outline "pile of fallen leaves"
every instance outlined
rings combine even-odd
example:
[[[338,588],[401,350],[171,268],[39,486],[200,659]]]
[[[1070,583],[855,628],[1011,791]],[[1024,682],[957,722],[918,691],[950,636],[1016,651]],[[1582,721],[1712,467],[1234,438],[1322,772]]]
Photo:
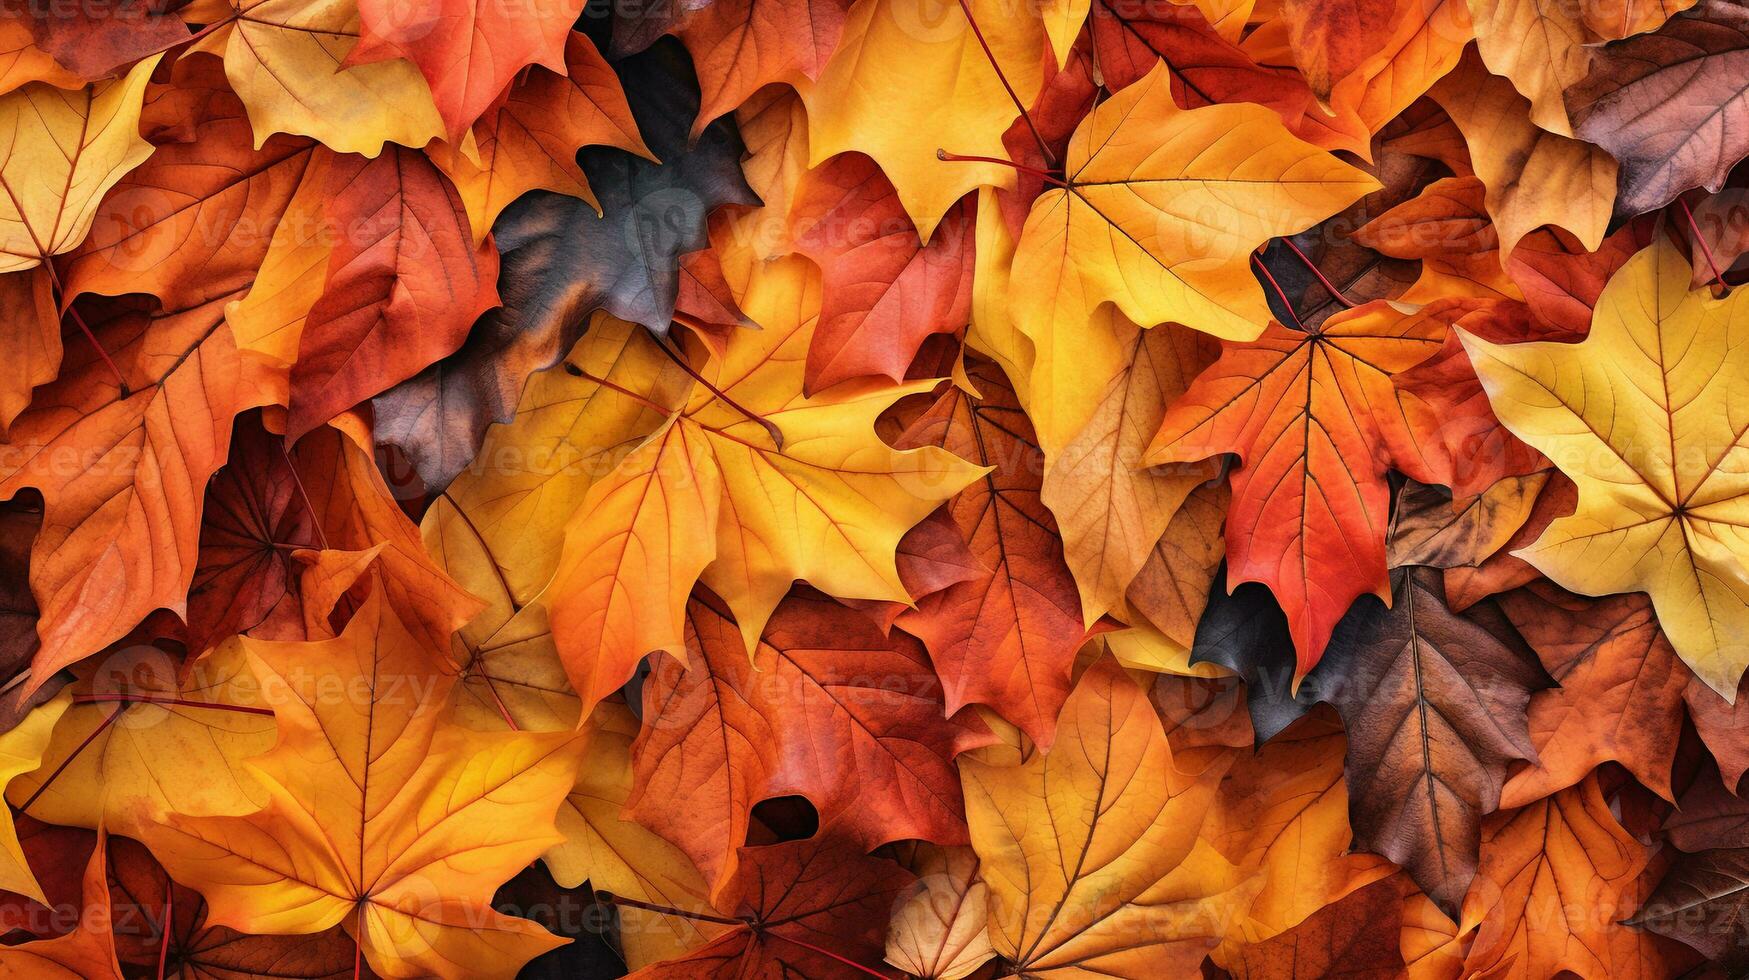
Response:
[[[613,0],[8,0],[0,12],[0,482],[0,975],[26,977],[452,977],[843,978],[1718,977],[1749,967],[1749,698],[1749,297],[1749,165],[1749,0]]]

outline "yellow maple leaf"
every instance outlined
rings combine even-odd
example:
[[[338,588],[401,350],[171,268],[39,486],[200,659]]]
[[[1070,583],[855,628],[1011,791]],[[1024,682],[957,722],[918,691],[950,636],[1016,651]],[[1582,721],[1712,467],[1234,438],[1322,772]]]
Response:
[[[252,765],[268,799],[264,807],[246,815],[192,816],[157,807],[141,836],[176,879],[200,890],[210,904],[206,922],[253,934],[312,935],[341,924],[355,937],[372,968],[384,976],[513,976],[523,962],[563,942],[531,921],[500,915],[489,906],[497,886],[563,838],[554,829],[553,814],[575,780],[580,739],[571,733],[482,733],[446,723],[455,677],[397,618],[378,584],[339,637],[311,643],[243,641],[279,723],[280,743]]]
[[[1103,659],[1088,670],[1064,707],[1053,748],[1018,765],[1000,765],[968,755],[959,760],[972,839],[990,892],[992,943],[1025,977],[1180,976],[1192,974],[1263,883],[1247,877],[1199,835],[1224,767],[1216,765],[1193,777],[1176,770],[1167,736],[1144,691],[1112,661]]]
[[[1611,278],[1597,304],[1590,334],[1580,343],[1491,344],[1459,331],[1496,414],[1513,433],[1548,457],[1579,489],[1575,513],[1554,521],[1536,542],[1515,552],[1561,586],[1593,597],[1634,590],[1649,593],[1661,625],[1682,659],[1720,695],[1733,700],[1749,657],[1749,573],[1740,556],[1749,553],[1749,432],[1743,421],[1738,380],[1749,371],[1749,304],[1740,293],[1719,301],[1704,291],[1689,292],[1691,266],[1672,244],[1663,241],[1637,254]]]
[[[941,217],[963,195],[981,185],[1013,186],[1014,174],[1007,168],[991,163],[943,163],[935,154],[944,146],[958,153],[1006,157],[1001,137],[1016,117],[1014,97],[1026,106],[1040,92],[1044,29],[1038,17],[1017,13],[997,0],[967,0],[967,4],[1015,95],[1011,98],[957,0],[868,0],[851,8],[838,49],[816,82],[794,79],[808,108],[811,166],[850,149],[870,155],[891,180],[924,242],[928,240]]]
[[[1253,104],[1221,104],[1183,111],[1172,99],[1170,73],[1162,62],[1143,78],[1102,103],[1079,125],[1070,141],[1063,186],[1047,190],[1033,204],[1014,254],[1008,313],[1036,350],[1030,394],[1034,403],[1052,397],[1047,383],[1060,362],[1073,361],[1093,313],[1102,303],[1112,302],[1131,320],[1146,327],[1171,320],[1229,340],[1253,340],[1269,320],[1267,304],[1249,266],[1253,250],[1271,238],[1304,230],[1379,187],[1375,179],[1289,133],[1274,112]]]
[[[0,183],[7,193],[0,195],[0,273],[32,268],[47,257],[73,249],[88,235],[102,195],[152,154],[152,145],[140,136],[139,123],[145,87],[159,58],[155,56],[139,62],[124,77],[72,92],[36,82],[0,97]]]
[[[247,109],[258,150],[274,132],[310,136],[338,152],[377,156],[386,141],[419,148],[446,132],[426,80],[412,62],[398,58],[355,66],[348,63],[360,36],[360,17],[355,0],[232,0],[221,27],[189,49],[223,55],[227,79]]]
[[[685,600],[700,579],[730,605],[750,651],[791,583],[801,578],[835,597],[909,602],[894,563],[898,539],[939,504],[978,477],[980,469],[937,447],[896,451],[874,434],[876,416],[900,398],[932,388],[933,380],[894,385],[882,378],[844,382],[810,398],[802,396],[802,375],[819,308],[818,274],[806,260],[792,256],[752,273],[740,305],[763,329],[735,331],[722,357],[706,367],[716,390],[698,384],[664,427],[588,490],[565,534],[565,549],[546,595],[556,638],[586,710],[627,680],[638,659],[657,649],[684,657],[682,626]],[[656,343],[639,334],[637,344]]]

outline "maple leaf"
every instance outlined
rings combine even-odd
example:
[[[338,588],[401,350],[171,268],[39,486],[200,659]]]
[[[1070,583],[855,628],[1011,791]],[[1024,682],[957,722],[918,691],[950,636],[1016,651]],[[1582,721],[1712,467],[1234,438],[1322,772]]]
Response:
[[[1565,97],[1577,134],[1609,151],[1622,165],[1621,195],[1616,207],[1627,214],[1656,210],[1694,186],[1719,191],[1728,173],[1749,151],[1739,129],[1749,101],[1736,83],[1749,56],[1749,8],[1735,0],[1702,0],[1685,13],[1670,18],[1658,31],[1600,47],[1594,57],[1590,73],[1572,86]]]
[[[833,596],[908,601],[893,553],[902,533],[976,477],[975,467],[937,447],[894,450],[874,435],[874,419],[896,400],[934,386],[927,380],[899,386],[872,379],[838,385],[812,399],[801,395],[805,356],[818,321],[819,283],[807,261],[798,257],[764,267],[746,291],[743,306],[764,329],[736,332],[723,358],[705,367],[716,382],[695,386],[664,428],[588,489],[565,533],[564,552],[547,592],[556,640],[587,708],[624,683],[642,657],[657,649],[679,652],[682,608],[693,581],[701,580],[728,603],[750,650],[791,583],[801,578]]]
[[[1258,64],[1238,45],[1216,31],[1197,7],[1172,3],[1133,5],[1113,0],[1096,0],[1091,7],[1092,40],[1108,85],[1115,91],[1144,78],[1162,59],[1170,66],[1173,95],[1184,108],[1239,101],[1256,102],[1276,111],[1287,128],[1302,140],[1327,149],[1363,153],[1371,141],[1363,123],[1354,113],[1337,106],[1333,114],[1324,111],[1302,76],[1292,68]]]
[[[426,147],[433,163],[451,179],[467,208],[476,243],[484,239],[503,209],[527,191],[541,189],[574,196],[599,206],[576,159],[576,150],[585,145],[612,146],[653,160],[638,131],[620,81],[586,34],[571,32],[564,43],[564,64],[549,70],[536,67],[523,82],[514,85],[477,120],[459,146],[441,143]],[[469,140],[474,144],[472,154],[465,149]]]
[[[449,137],[457,138],[483,114],[524,68],[535,63],[556,72],[565,71],[565,41],[583,6],[583,0],[544,0],[531,8],[472,0],[428,0],[415,4],[381,0],[359,0],[358,8],[360,40],[346,57],[345,68],[404,58],[416,65],[430,86],[431,95]]]
[[[125,77],[71,93],[37,82],[0,97],[0,131],[7,135],[0,153],[0,184],[7,192],[0,208],[0,273],[31,269],[49,257],[76,248],[92,228],[99,201],[119,180],[149,157],[154,148],[139,135],[138,126],[144,90],[157,58],[141,61]]]
[[[737,977],[786,976],[827,977],[845,975],[846,964],[855,964],[857,975],[871,973],[880,961],[889,910],[914,877],[888,859],[867,856],[844,841],[824,834],[811,839],[740,848],[735,874],[715,900],[715,923],[731,927],[711,942],[669,961],[648,966],[633,975],[639,980],[730,980]]]
[[[543,860],[557,883],[574,888],[587,880],[591,887],[621,898],[691,911],[707,910],[708,885],[685,851],[661,837],[650,828],[621,815],[635,792],[632,748],[640,726],[632,711],[619,704],[600,705],[590,718],[590,730],[577,781],[557,814],[556,825],[566,841],[544,853]],[[680,916],[666,916],[624,905],[620,935],[630,969],[671,958],[722,934],[722,924]]]
[[[59,669],[119,639],[156,607],[182,612],[198,559],[200,508],[206,482],[225,460],[234,415],[256,403],[259,395],[240,384],[241,356],[222,316],[223,298],[191,308],[146,312],[136,303],[111,303],[101,317],[87,317],[95,342],[76,347],[56,382],[38,391],[31,408],[15,421],[4,443],[6,462],[0,469],[0,495],[12,497],[28,486],[43,493],[46,529],[34,542],[30,571],[31,589],[42,612],[36,629],[43,642],[33,661],[32,690]],[[73,469],[57,462],[70,454],[93,462]]]
[[[817,79],[841,40],[849,4],[846,0],[726,0],[689,10],[678,33],[697,66],[702,92],[700,110],[690,133],[694,139],[712,121],[746,102],[749,96],[766,84],[787,81],[799,74],[809,79]]]
[[[1191,647],[1208,604],[1224,553],[1223,527],[1229,494],[1225,483],[1199,484],[1183,502],[1152,549],[1125,594],[1125,602],[1173,642],[1187,649]]]
[[[1193,970],[1217,943],[1229,919],[1240,914],[1263,882],[1249,879],[1197,834],[1214,799],[1221,766],[1194,778],[1179,773],[1160,720],[1141,689],[1115,663],[1103,659],[1086,671],[1064,708],[1054,750],[1034,753],[1020,764],[1000,764],[968,757],[960,761],[972,838],[991,897],[991,940],[998,953],[1012,962],[1019,976],[1071,976],[1094,972],[1123,975],[1174,975]],[[1077,833],[1065,841],[1058,836],[1060,826],[1075,826]]]
[[[70,703],[72,697],[62,694],[27,713],[12,729],[0,735],[0,778],[7,787],[21,775],[39,767],[47,751],[58,721]],[[12,814],[9,808],[0,819],[0,888],[46,904],[47,900],[20,845]]]
[[[126,837],[108,837],[107,848],[110,911],[117,957],[127,975],[137,975],[142,969],[156,973],[162,961],[164,976],[198,980],[267,974],[292,980],[340,980],[354,975],[358,955],[356,945],[338,926],[319,935],[290,937],[249,935],[206,923],[207,905],[197,891],[175,883],[144,846]],[[82,832],[81,842],[94,847],[96,834]],[[75,848],[62,844],[64,851],[72,852]]]
[[[1749,929],[1742,898],[1749,885],[1749,847],[1722,847],[1678,855],[1636,915],[1627,922],[1688,944],[1713,962],[1735,966],[1742,963],[1745,934]]]
[[[1749,702],[1743,698],[1741,686],[1735,703],[1727,701],[1698,678],[1690,676],[1683,695],[1698,734],[1717,763],[1724,784],[1734,789],[1740,785],[1742,775],[1749,767],[1749,747],[1745,746],[1741,733],[1749,724]]]
[[[1219,453],[1237,452],[1242,463],[1228,475],[1234,492],[1227,527],[1228,589],[1250,580],[1265,583],[1287,611],[1302,675],[1317,663],[1332,629],[1355,597],[1369,592],[1386,597],[1385,534],[1390,499],[1383,475],[1391,464],[1432,477],[1420,464],[1410,420],[1393,386],[1392,376],[1433,354],[1442,326],[1401,316],[1384,304],[1369,305],[1303,332],[1274,324],[1254,343],[1227,343],[1221,359],[1202,373],[1168,411],[1143,462],[1194,462]]]
[[[1336,85],[1362,66],[1392,35],[1397,4],[1369,3],[1359,0],[1336,0],[1330,3],[1311,0],[1283,0],[1280,18],[1287,31],[1288,45],[1312,91],[1322,101],[1328,101]]]
[[[0,314],[13,326],[0,341],[0,431],[11,423],[29,404],[34,388],[53,380],[59,370],[62,353],[60,317],[53,298],[52,280],[45,265],[21,272],[0,273]]]
[[[718,204],[757,204],[739,171],[740,140],[730,120],[714,123],[694,144],[687,141],[687,124],[696,111],[697,89],[677,45],[660,45],[621,66],[641,136],[664,162],[660,165],[613,147],[587,147],[581,153],[583,166],[604,213],[598,218],[591,203],[566,195],[540,191],[523,195],[499,216],[493,234],[502,257],[499,289],[504,305],[474,326],[459,351],[373,400],[378,438],[404,449],[430,488],[441,489],[472,459],[487,425],[511,416],[528,374],[556,363],[581,333],[589,313],[598,306],[666,337],[678,294],[677,258],[706,245],[704,219]]]
[[[1649,603],[1640,595],[1615,596],[1589,603],[1544,582],[1529,585],[1500,596],[1496,601],[1560,686],[1533,695],[1527,720],[1538,763],[1513,775],[1502,792],[1503,806],[1521,806],[1581,780],[1585,773],[1607,761],[1620,762],[1643,786],[1671,799],[1671,767],[1680,736],[1683,694],[1691,679],[1653,620]]]
[[[992,0],[881,0],[851,5],[838,48],[814,82],[795,80],[808,114],[807,166],[817,166],[839,153],[854,150],[872,157],[894,186],[922,241],[930,241],[942,216],[968,192],[982,185],[1012,186],[1012,170],[997,163],[944,163],[936,157],[948,133],[955,152],[992,156],[1005,154],[1001,136],[1014,120],[1016,103],[1028,106],[1039,91],[1045,39],[1042,22],[1032,16],[1017,16]]]
[[[256,144],[242,102],[230,90],[218,59],[197,53],[178,60],[170,69],[178,92],[198,98],[198,108],[180,120],[191,129],[188,140],[159,146],[145,164],[126,175],[100,203],[90,236],[64,262],[66,295],[152,293],[169,309],[182,309],[245,288],[256,280],[281,225],[303,224],[289,205],[308,172],[317,169],[318,157],[310,140],[278,134]]]
[[[1366,980],[1404,976],[1405,965],[1399,937],[1404,915],[1400,884],[1387,880],[1371,884],[1319,909],[1297,926],[1275,937],[1245,946],[1231,973],[1241,980],[1281,980],[1309,976],[1340,976]]]
[[[461,346],[478,315],[497,305],[498,254],[489,243],[473,243],[461,199],[424,154],[396,146],[369,160],[354,156],[341,157],[327,172],[327,220],[346,231],[330,252],[323,293],[309,309],[290,376],[288,435],[293,441],[334,416],[412,376]]]
[[[1016,248],[1010,297],[1015,326],[1038,347],[1068,341],[1101,302],[1112,302],[1131,320],[1143,326],[1173,320],[1230,340],[1254,339],[1269,316],[1260,289],[1247,268],[1251,252],[1271,237],[1300,231],[1380,186],[1369,176],[1287,133],[1274,114],[1260,107],[1236,104],[1179,110],[1172,100],[1168,70],[1162,65],[1100,105],[1079,125],[1070,141],[1062,185],[1045,191],[1033,204]]]
[[[444,126],[428,86],[413,63],[399,58],[368,64],[351,64],[361,31],[359,8],[346,0],[228,0],[224,6],[214,5],[213,29],[189,50],[222,55],[229,85],[247,108],[258,148],[275,132],[308,136],[339,152],[376,156],[388,141],[416,148],[444,135]]]
[[[719,893],[734,876],[737,848],[745,840],[752,808],[759,800],[790,794],[806,795],[818,811],[822,827],[867,849],[898,838],[965,843],[962,805],[951,763],[958,754],[989,739],[977,718],[947,719],[938,684],[920,644],[899,632],[884,636],[860,616],[822,597],[792,596],[777,611],[750,659],[742,643],[740,629],[713,597],[703,593],[687,606],[687,658],[661,658],[642,688],[645,727],[632,751],[634,786],[626,812],[687,852]],[[836,766],[820,766],[815,759],[841,760]]]
[[[985,360],[968,364],[968,376],[980,395],[973,397],[958,385],[946,389],[907,426],[898,446],[937,446],[987,469],[980,480],[958,494],[949,505],[955,523],[982,568],[978,575],[917,600],[915,609],[899,614],[897,625],[921,638],[929,649],[951,712],[971,703],[987,705],[1045,747],[1052,743],[1055,718],[1068,694],[1074,658],[1088,632],[1079,609],[1075,581],[1063,555],[1063,544],[1041,496],[1043,464],[1027,419],[1000,368]]]
[[[1502,549],[1524,524],[1548,479],[1548,471],[1539,471],[1525,476],[1504,478],[1482,492],[1458,498],[1438,488],[1410,481],[1399,494],[1387,551],[1390,566],[1419,565],[1444,569],[1476,565]]]
[[[1526,117],[1525,100],[1504,80],[1489,74],[1477,58],[1469,57],[1429,93],[1447,111],[1463,134],[1476,173],[1486,188],[1486,205],[1500,239],[1500,262],[1505,263],[1528,233],[1545,224],[1565,228],[1589,251],[1595,251],[1602,240],[1612,211],[1617,177],[1617,159],[1589,144],[1543,129]]]
[[[1592,59],[1582,6],[1543,0],[1470,0],[1478,53],[1491,72],[1508,79],[1530,103],[1529,120],[1542,129],[1561,136],[1573,136],[1562,97],[1564,92],[1585,77]],[[1587,4],[1585,8],[1607,6],[1603,4]]]
[[[85,81],[66,69],[47,52],[38,46],[34,32],[37,26],[34,22],[28,23],[9,10],[0,12],[0,93],[5,93],[34,82],[42,82],[62,89],[76,89]]]
[[[1658,243],[1628,261],[1603,291],[1589,336],[1578,344],[1539,343],[1498,345],[1460,333],[1497,413],[1510,430],[1553,460],[1579,488],[1576,512],[1552,523],[1536,542],[1516,553],[1562,586],[1588,596],[1638,590],[1650,593],[1660,624],[1683,661],[1726,699],[1733,697],[1749,654],[1734,638],[1734,623],[1749,622],[1749,575],[1733,552],[1741,537],[1736,509],[1744,498],[1729,460],[1742,441],[1727,407],[1729,367],[1737,349],[1733,339],[1743,322],[1738,299],[1717,300],[1687,290],[1691,270],[1672,244]],[[1625,415],[1612,407],[1632,392],[1644,392],[1644,408]],[[1708,361],[1680,351],[1717,351]]]
[[[280,738],[274,750],[251,764],[268,797],[264,808],[239,816],[192,816],[158,808],[142,831],[146,843],[176,878],[200,890],[210,904],[208,922],[242,931],[286,935],[318,933],[343,923],[375,970],[389,974],[506,975],[559,941],[532,923],[499,915],[488,907],[494,887],[560,839],[551,817],[575,779],[578,743],[571,733],[490,735],[441,724],[455,675],[433,670],[442,654],[421,646],[378,591],[374,589],[339,638],[308,643],[243,641],[278,720]],[[335,697],[323,677],[359,692],[358,697]]]
[[[903,862],[919,878],[895,905],[887,936],[886,961],[911,975],[929,980],[963,980],[996,955],[989,940],[988,885],[978,876],[979,862],[975,851],[965,846],[945,847],[920,842],[911,849],[910,859]]]
[[[667,422],[666,406],[682,403],[696,382],[636,326],[599,313],[561,365],[531,375],[514,418],[489,430],[478,457],[493,464],[468,468],[434,501],[423,522],[427,543],[433,542],[433,529],[458,523],[456,548],[484,553],[444,562],[452,571],[460,559],[480,566],[466,581],[478,595],[502,588],[516,606],[525,605],[547,585],[558,565],[567,526],[594,482],[611,474],[620,461]]]
[[[1171,324],[1144,330],[1128,325],[1126,369],[1107,386],[1086,427],[1049,462],[1039,496],[1057,518],[1063,537],[1064,556],[1075,576],[1084,621],[1091,622],[1116,605],[1151,556],[1179,508],[1194,489],[1215,476],[1213,466],[1193,465],[1162,469],[1144,468],[1141,459],[1163,418],[1166,406],[1184,392],[1194,377],[1214,359],[1216,345],[1204,335]]]
[[[126,648],[101,662],[81,669],[79,678],[69,687],[71,704],[56,720],[39,762],[6,789],[18,809],[58,824],[107,829],[134,837],[145,833],[145,811],[155,804],[189,814],[243,814],[264,803],[267,797],[244,760],[267,751],[274,743],[271,711],[262,706],[258,685],[238,644],[226,643],[179,677],[180,665],[163,649],[147,646]]]
[[[1510,761],[1536,758],[1524,718],[1532,692],[1549,682],[1528,651],[1516,648],[1479,623],[1452,613],[1442,600],[1436,571],[1424,569],[1399,570],[1390,608],[1360,606],[1342,624],[1320,669],[1320,683],[1312,690],[1338,707],[1348,733],[1347,779],[1356,845],[1403,865],[1418,885],[1448,913],[1455,912],[1474,872],[1482,817],[1497,808]]]
[[[123,977],[111,931],[113,925],[105,859],[104,834],[100,832],[83,877],[84,902],[74,929],[61,936],[0,948],[0,975],[55,980],[119,980]]]
[[[199,547],[199,559],[188,592],[188,645],[198,652],[205,652],[230,635],[251,631],[264,638],[278,639],[302,632],[304,617],[298,579],[305,565],[293,557],[297,551],[320,548],[320,537],[310,511],[296,499],[298,478],[279,438],[265,431],[258,412],[242,415],[234,428],[229,462],[208,482]]]
[[[74,5],[53,8],[9,7],[0,14],[0,21],[14,44],[30,46],[18,48],[18,63],[13,64],[5,77],[16,81],[8,90],[25,81],[46,81],[64,89],[77,89],[85,82],[96,82],[121,73],[125,66],[148,59],[190,37],[188,30],[171,5],[150,3],[143,0],[123,0],[101,10]]]
[[[1248,874],[1259,876],[1267,883],[1236,922],[1229,927],[1225,942],[1214,954],[1216,962],[1250,961],[1253,946],[1288,933],[1322,909],[1393,873],[1390,863],[1371,854],[1349,853],[1353,835],[1348,823],[1349,801],[1342,768],[1346,742],[1331,721],[1306,725],[1237,760],[1224,777],[1203,837]],[[1292,888],[1271,887],[1272,883],[1292,881]]]
[[[1534,976],[1552,976],[1566,970],[1582,976],[1671,975],[1681,970],[1651,936],[1621,923],[1637,906],[1636,880],[1649,857],[1646,847],[1619,824],[1593,776],[1518,810],[1491,817],[1484,838],[1476,885],[1465,899],[1460,929],[1480,928],[1465,961],[1465,970],[1480,974],[1506,968]]]
[[[1197,621],[1187,663],[1192,666],[1208,662],[1225,668],[1244,681],[1246,692],[1245,704],[1258,745],[1267,742],[1305,715],[1311,703],[1296,698],[1293,683],[1296,659],[1287,619],[1267,588],[1257,583],[1241,583],[1230,594],[1217,573],[1201,616]]]
[[[968,323],[973,257],[971,208],[963,201],[948,212],[927,245],[918,238],[892,186],[868,157],[855,153],[838,156],[803,176],[789,205],[797,249],[815,261],[822,270],[821,322],[810,345],[803,390],[810,395],[846,379],[881,374],[899,383],[929,334],[957,332]]]

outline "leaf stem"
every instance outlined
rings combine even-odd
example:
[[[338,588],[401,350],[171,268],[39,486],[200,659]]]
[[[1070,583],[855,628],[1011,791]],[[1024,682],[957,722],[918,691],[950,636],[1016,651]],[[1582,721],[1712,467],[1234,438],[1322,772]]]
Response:
[[[1066,181],[1050,172],[999,158],[977,155],[966,155],[953,153],[937,148],[937,159],[949,162],[978,162],[995,164],[1008,167],[1017,171],[1040,179],[1050,184],[1064,188],[1070,187]]]
[[[620,905],[672,916],[733,926],[750,926],[746,920],[704,913],[693,912],[631,899],[605,891],[598,890],[593,893],[597,901],[609,904]]]
[[[147,704],[227,711],[271,717],[275,713],[270,708],[151,695],[115,694],[88,694],[76,696],[73,700],[73,704],[92,704],[115,703],[124,705]]]
[[[1713,253],[1687,203],[1683,198],[1677,197],[1678,202],[1690,228],[1694,240],[1699,246],[1713,274],[1714,280],[1722,289],[1721,296],[1729,293],[1730,287],[1723,277]]]
[[[282,457],[286,463],[300,497],[309,512],[323,550],[329,550],[330,546],[317,511],[302,481],[295,463],[290,456],[282,436],[280,446]]]
[[[174,882],[166,878],[166,895],[160,928],[162,932],[158,961],[157,979],[161,980],[165,979],[172,924]]]
[[[49,276],[57,308],[65,301],[64,315],[72,318],[114,377],[118,386],[121,397],[125,399],[130,396],[131,390],[120,370],[96,335],[72,303],[66,301],[65,291],[51,260],[46,257],[41,261]]]
[[[865,966],[831,951],[811,943],[775,932],[764,932],[760,935],[770,936],[828,957],[863,974],[883,980],[892,980],[886,974]]]
[[[761,426],[773,440],[778,450],[782,450],[784,446],[784,438],[782,432],[775,424],[741,405],[705,378],[687,362],[684,356],[670,347],[666,338],[656,338],[656,346],[671,360],[716,398],[749,420]]]
[[[992,69],[1005,90],[1034,139],[1045,161],[1052,164],[1057,162],[1026,108],[1022,103],[990,48],[972,11],[968,0],[957,0],[972,31]]]
[[[18,808],[19,812],[28,812],[29,808],[58,778],[119,716],[125,709],[118,706],[114,711],[110,712],[100,724],[87,735],[49,776]]]
[[[1290,237],[1284,237],[1279,240],[1284,242],[1313,274],[1333,298],[1346,308],[1354,308],[1357,304],[1351,301],[1330,281],[1316,264],[1312,262]]]
[[[1269,283],[1294,321],[1294,325],[1304,332],[1306,328],[1300,319],[1285,291],[1255,251],[1251,255],[1251,261],[1262,274]]]

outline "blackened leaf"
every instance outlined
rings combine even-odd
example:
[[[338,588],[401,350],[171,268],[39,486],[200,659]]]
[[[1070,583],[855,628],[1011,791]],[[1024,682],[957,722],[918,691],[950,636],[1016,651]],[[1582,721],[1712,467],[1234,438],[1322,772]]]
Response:
[[[1703,0],[1685,14],[1672,17],[1660,30],[1604,46],[1594,54],[1589,74],[1565,94],[1576,135],[1607,150],[1620,164],[1617,214],[1639,214],[1660,208],[1685,191],[1700,185],[1717,192],[1733,166],[1749,153],[1749,58],[1749,4],[1738,0]]]
[[[1525,720],[1531,693],[1552,683],[1521,641],[1505,642],[1496,630],[1510,633],[1510,626],[1497,620],[1488,628],[1447,608],[1438,571],[1414,566],[1393,572],[1393,600],[1390,609],[1367,597],[1339,623],[1323,662],[1325,689],[1319,693],[1338,708],[1350,737],[1346,770],[1356,847],[1380,854],[1405,867],[1419,886],[1453,917],[1476,870],[1481,818],[1498,807],[1507,766],[1514,759],[1535,759]]]
[[[614,148],[588,147],[579,156],[604,213],[598,215],[583,199],[542,191],[524,195],[506,209],[492,229],[502,255],[499,289],[504,305],[482,316],[459,351],[374,400],[378,439],[402,447],[432,491],[443,488],[472,459],[487,425],[511,417],[528,374],[552,366],[579,337],[590,312],[599,307],[665,337],[673,316],[680,282],[679,257],[706,246],[705,219],[718,205],[759,203],[739,171],[743,145],[731,117],[713,122],[689,149],[686,136],[698,106],[698,89],[691,66],[679,42],[666,41],[618,66],[640,132],[661,165]]]
[[[1316,700],[1312,693],[1324,671],[1316,668],[1301,685],[1301,698],[1296,699],[1291,688],[1296,658],[1286,618],[1266,586],[1247,581],[1230,594],[1225,590],[1225,571],[1216,573],[1207,608],[1197,625],[1189,663],[1211,662],[1232,670],[1246,683],[1246,701],[1258,745],[1266,742],[1306,713]]]

